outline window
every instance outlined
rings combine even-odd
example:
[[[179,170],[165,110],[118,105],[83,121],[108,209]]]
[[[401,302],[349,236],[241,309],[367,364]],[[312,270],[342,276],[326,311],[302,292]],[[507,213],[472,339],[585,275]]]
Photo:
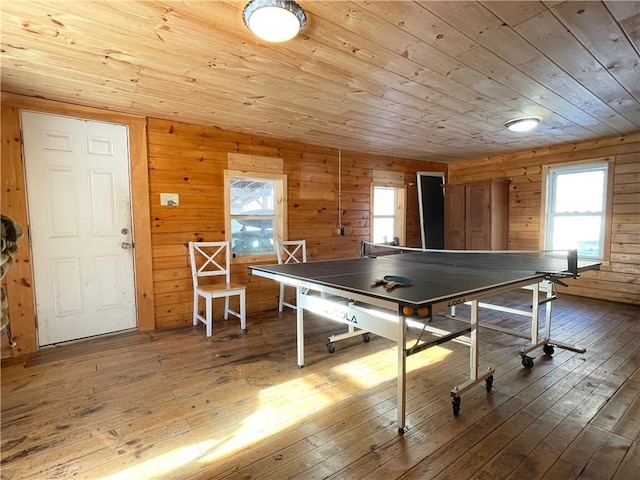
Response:
[[[607,228],[608,182],[608,161],[583,165],[566,166],[548,169],[547,182],[545,249],[552,250],[577,249],[580,256],[603,259],[605,255],[605,232]]]
[[[395,243],[400,245],[404,245],[405,235],[405,189],[401,188],[385,186],[376,186],[374,185],[372,189],[372,229],[371,238],[374,243]]]
[[[226,237],[230,242],[234,257],[244,257],[250,260],[260,256],[271,254],[275,255],[275,241],[284,239],[286,211],[286,177],[280,174],[260,173],[252,173],[225,170],[225,181]]]

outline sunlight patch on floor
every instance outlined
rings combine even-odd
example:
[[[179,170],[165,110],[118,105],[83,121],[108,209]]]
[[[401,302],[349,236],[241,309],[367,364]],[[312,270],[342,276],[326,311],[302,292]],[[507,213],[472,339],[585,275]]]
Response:
[[[260,408],[244,419],[242,426],[235,434],[222,444],[214,446],[217,442],[211,440],[200,442],[200,446],[208,453],[200,460],[206,463],[214,462],[250,445],[267,438],[295,425],[301,418],[319,411],[350,396],[353,389],[342,389],[339,384],[333,389],[333,382],[320,375],[314,373],[301,378],[289,381],[263,389],[260,394]],[[331,368],[327,371],[343,377],[351,384],[355,384],[358,390],[372,388],[383,383],[395,380],[397,373],[396,362],[389,363],[390,355],[395,358],[397,348],[393,347]],[[413,362],[411,356],[407,363],[407,373],[444,360],[452,351],[441,347],[434,347],[414,357],[422,357]],[[379,365],[387,363],[382,369]]]
[[[164,477],[167,473],[177,469],[197,459],[202,453],[197,444],[192,444],[187,446],[175,449],[110,475],[101,478],[104,480],[129,480],[133,479],[146,480],[160,478]]]
[[[355,391],[363,390],[375,387],[383,383],[395,380],[397,373],[397,364],[388,360],[397,356],[396,348],[392,347],[331,368],[328,376],[314,373],[262,389],[259,395],[259,407],[239,424],[220,430],[218,438],[201,439],[196,443],[173,450],[103,478],[102,480],[117,480],[134,478],[144,480],[165,476],[191,462],[196,462],[204,468],[233,454],[297,424],[301,419],[347,398],[354,393],[354,388],[340,388],[344,383],[336,382],[335,377],[341,377],[355,387]],[[452,352],[448,349],[437,346],[407,359],[407,373],[444,360]]]
[[[397,376],[397,363],[389,364],[387,368],[381,369],[377,367],[375,362],[359,359],[333,367],[330,371],[349,376],[350,380],[358,385],[362,388],[371,388],[388,381],[395,380]],[[423,367],[429,365],[443,361],[452,351],[442,347],[436,346],[407,359],[406,372],[408,373]],[[397,352],[395,347],[393,347],[374,355],[370,355],[369,358],[381,355],[388,357],[390,355],[396,356]]]

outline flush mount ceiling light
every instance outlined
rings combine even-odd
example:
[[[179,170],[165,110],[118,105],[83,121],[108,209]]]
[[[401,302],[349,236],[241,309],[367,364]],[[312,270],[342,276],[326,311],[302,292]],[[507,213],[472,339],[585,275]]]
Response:
[[[511,131],[518,132],[523,132],[531,130],[536,127],[541,120],[541,117],[525,117],[511,120],[505,123],[505,127]]]
[[[243,10],[243,20],[246,26],[256,35],[264,40],[271,42],[281,42],[289,40],[294,37],[306,27],[306,15],[304,11],[295,1],[289,0],[252,0],[246,4]]]

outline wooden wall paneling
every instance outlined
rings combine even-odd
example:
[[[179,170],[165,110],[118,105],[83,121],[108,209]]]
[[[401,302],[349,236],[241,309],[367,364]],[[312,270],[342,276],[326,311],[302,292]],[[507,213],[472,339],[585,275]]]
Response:
[[[376,185],[385,186],[405,186],[404,172],[397,172],[382,170],[373,170],[372,173],[373,181]]]
[[[506,154],[466,160],[449,164],[449,171],[456,176],[456,183],[470,182],[494,178],[496,174],[510,168],[541,168],[540,158],[544,158],[544,165],[550,165],[560,163],[607,157],[613,155],[633,154],[638,152],[638,145],[640,141],[640,131],[628,135],[617,137],[610,137],[597,140],[579,143],[570,143],[558,145],[527,151],[516,151]]]
[[[150,330],[155,328],[149,206],[146,125],[146,119],[141,117],[18,95],[2,93],[2,182],[8,182],[2,193],[2,210],[20,222],[27,229],[27,205],[19,125],[19,110],[23,109],[127,125],[129,130],[129,146],[133,223],[135,247],[134,251],[136,284],[136,298],[139,330]],[[28,232],[20,249],[17,264],[9,270],[8,285],[10,292],[10,308],[12,312],[12,332],[19,343],[8,355],[19,355],[37,350],[34,298],[31,275],[30,250],[28,246]]]
[[[134,214],[136,233],[136,265],[149,273],[137,272],[141,328],[160,328],[188,324],[191,320],[191,283],[186,245],[191,240],[224,238],[223,174],[229,153],[262,157],[281,157],[289,185],[289,214],[292,219],[288,235],[308,239],[310,258],[318,259],[357,257],[361,241],[369,238],[369,221],[370,185],[374,169],[389,177],[410,179],[417,170],[428,168],[435,171],[445,171],[447,165],[347,152],[343,157],[343,193],[342,211],[338,213],[337,192],[337,150],[225,131],[215,127],[205,127],[157,119],[142,120],[136,117],[137,123],[130,120],[130,132],[137,137],[144,135],[145,140],[132,146],[132,182],[136,212],[145,211],[144,215]],[[14,96],[3,96],[3,115],[7,112],[5,98],[21,98],[28,107],[36,103],[36,110],[114,121],[129,122],[131,116]],[[233,275],[248,285],[250,312],[277,306],[277,285],[273,282],[256,281],[242,265]],[[419,222],[417,218],[417,199],[409,195],[407,206],[407,240],[419,244]],[[177,208],[159,206],[159,194],[163,192],[180,194],[180,204]],[[346,231],[345,237],[337,237],[335,231],[340,215]],[[5,191],[10,200],[3,200],[3,205],[19,200],[19,194]],[[3,149],[9,145],[9,129],[3,128]],[[31,326],[30,330],[35,340],[35,329]],[[159,308],[153,313],[156,300]]]
[[[226,159],[228,153],[232,152],[259,155],[271,157],[278,157],[279,150],[277,142],[262,138],[260,142],[255,142],[252,135],[226,131],[217,127],[210,127],[154,118],[149,118],[149,144],[151,157],[151,148],[155,146],[157,154],[165,150],[161,146],[175,147],[176,143],[180,144],[194,142],[202,149],[209,147],[213,153]],[[215,143],[211,142],[215,139]]]
[[[2,128],[1,197],[2,212],[20,224],[24,232],[24,236],[18,243],[18,250],[13,256],[13,262],[4,279],[8,302],[12,339],[15,345],[12,349],[9,345],[6,335],[2,335],[2,357],[19,356],[37,351],[36,316],[32,285],[33,281],[29,243],[30,241],[28,227],[26,189],[22,153],[19,113],[19,107],[5,104],[4,96],[1,111]]]
[[[614,281],[599,281],[600,274],[588,272],[583,275],[578,281],[570,280],[566,281],[570,288],[564,288],[559,290],[559,294],[566,294],[582,296],[593,298],[605,298],[608,300],[626,303],[638,304],[638,286],[633,284],[627,284],[620,279],[623,278],[616,275]]]
[[[616,154],[613,206],[614,215],[611,235],[613,260],[602,271],[585,276],[570,289],[574,293],[612,298],[620,301],[637,302],[637,280],[640,270],[634,250],[640,243],[636,216],[639,202],[637,170],[640,134],[617,138],[479,159],[448,165],[347,152],[342,153],[343,194],[342,211],[338,212],[337,192],[338,150],[225,131],[215,127],[198,126],[158,119],[147,119],[146,159],[141,152],[134,154],[143,159],[148,186],[145,191],[144,181],[139,183],[139,190],[146,194],[149,247],[143,251],[151,258],[139,260],[141,264],[149,263],[148,287],[142,304],[161,306],[155,314],[145,315],[145,319],[154,319],[154,327],[161,328],[189,324],[191,320],[191,285],[186,244],[191,240],[224,238],[224,210],[222,173],[227,165],[228,153],[283,158],[283,169],[288,178],[289,202],[289,238],[307,238],[309,258],[316,260],[358,256],[361,241],[369,238],[370,184],[376,171],[389,172],[390,178],[402,178],[409,183],[417,170],[449,171],[449,182],[483,181],[509,173],[513,181],[510,191],[509,248],[536,248],[539,236],[541,170],[543,165]],[[248,285],[248,308],[253,312],[276,307],[278,286],[273,282],[255,280],[243,265],[234,267],[233,276]],[[408,188],[407,244],[417,246],[420,242],[416,189]],[[159,192],[180,192],[180,207],[159,207]],[[3,97],[3,158],[11,143],[5,118],[9,111]],[[20,192],[3,189],[3,206],[19,202]],[[64,104],[51,104],[54,113],[72,114]],[[347,234],[340,238],[334,231],[341,216]],[[137,251],[146,240],[136,237]],[[7,178],[3,161],[3,186]],[[143,236],[144,228],[136,226],[136,230]]]
[[[493,172],[512,167],[523,168],[540,166],[538,160],[544,156],[546,164],[550,164],[589,159],[595,157],[599,158],[608,156],[613,151],[620,153],[632,152],[636,150],[637,144],[640,140],[640,132],[620,137],[609,137],[581,143],[569,143],[551,146],[534,150],[521,151],[517,150],[503,154],[492,156],[486,156],[458,161],[449,164],[450,170],[456,173],[456,178],[462,179],[467,174],[470,182],[479,177],[487,179],[485,173]],[[593,152],[606,152],[596,154]]]
[[[283,173],[283,159],[276,157],[269,157],[253,155],[245,155],[234,153],[229,153],[227,156],[228,169],[233,170],[249,172],[258,172],[275,173],[279,174]]]
[[[611,261],[625,265],[616,267],[622,270],[640,270],[640,152],[636,153],[616,156],[614,169],[613,194],[611,237]],[[627,236],[613,238],[621,233]]]
[[[360,241],[369,239],[370,185],[374,176],[399,185],[412,180],[418,170],[446,171],[446,164],[412,161],[388,157],[367,155],[356,152],[342,152],[342,191],[341,212],[338,211],[338,150],[224,131],[217,128],[191,125],[149,118],[149,143],[150,187],[152,203],[152,235],[154,267],[154,285],[158,304],[163,306],[157,314],[158,327],[171,327],[190,323],[189,307],[191,286],[188,270],[186,244],[190,239],[217,240],[224,238],[224,214],[223,185],[214,179],[222,178],[224,169],[240,165],[245,172],[269,163],[263,157],[281,159],[283,172],[287,175],[288,191],[288,239],[307,239],[308,260],[317,260],[358,257],[360,250]],[[251,312],[277,307],[278,289],[275,282],[257,280],[251,276],[245,264],[235,264],[232,269],[233,282],[247,284],[247,310]],[[420,243],[417,191],[410,189],[407,204],[407,238],[414,246]],[[179,206],[174,208],[158,207],[156,197],[162,188],[168,188],[173,184],[176,192],[182,191]],[[340,218],[345,229],[345,236],[337,236],[336,231]],[[178,225],[181,217],[186,221]],[[183,176],[189,174],[187,182]]]
[[[211,188],[217,186],[222,185],[222,177],[216,173],[196,170],[189,172],[176,168],[175,172],[168,170],[152,169],[149,173],[150,180],[153,182],[154,186],[164,187],[167,185],[175,184],[175,186],[188,186],[201,185],[206,188]],[[183,173],[180,177],[175,176],[178,173]],[[156,187],[152,192],[159,191]]]
[[[614,165],[611,170],[613,191],[611,210],[611,230],[608,236],[611,252],[599,272],[586,272],[577,282],[571,282],[571,288],[560,291],[572,294],[600,298],[629,303],[640,304],[640,290],[638,286],[640,272],[640,212],[640,133],[577,144],[569,144],[532,151],[517,152],[505,155],[467,160],[449,164],[449,182],[456,183],[485,181],[498,176],[503,172],[509,172],[511,180],[509,195],[509,249],[540,249],[540,236],[544,223],[544,215],[541,209],[544,190],[542,170],[546,167],[563,163],[606,158],[614,158]]]
[[[541,196],[540,182],[542,177],[539,175],[527,175],[513,178],[510,184],[509,195],[509,217],[508,221],[509,237],[509,248],[517,250],[533,250],[538,249],[539,244]]]

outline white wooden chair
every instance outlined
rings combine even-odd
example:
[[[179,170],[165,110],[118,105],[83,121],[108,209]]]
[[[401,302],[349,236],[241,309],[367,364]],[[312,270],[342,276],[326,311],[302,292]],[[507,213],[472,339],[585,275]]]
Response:
[[[299,241],[278,241],[276,250],[278,262],[279,264],[300,263],[304,263],[307,261],[306,254],[306,240],[301,240]],[[295,310],[298,308],[295,304],[288,303],[284,300],[285,296],[285,286],[283,283],[280,284],[279,311],[282,312],[285,305]]]
[[[241,329],[246,332],[245,286],[230,283],[230,251],[229,242],[189,242],[189,248],[194,290],[193,325],[197,325],[199,320],[205,324],[207,337],[212,336],[213,310],[213,298],[225,298],[224,319],[227,320],[229,313],[239,318],[241,323]],[[210,277],[212,276],[224,276],[226,281],[222,283],[200,285],[198,280],[202,277]],[[229,308],[229,297],[239,295],[240,312],[235,312]],[[205,299],[205,317],[199,314],[199,298]]]

